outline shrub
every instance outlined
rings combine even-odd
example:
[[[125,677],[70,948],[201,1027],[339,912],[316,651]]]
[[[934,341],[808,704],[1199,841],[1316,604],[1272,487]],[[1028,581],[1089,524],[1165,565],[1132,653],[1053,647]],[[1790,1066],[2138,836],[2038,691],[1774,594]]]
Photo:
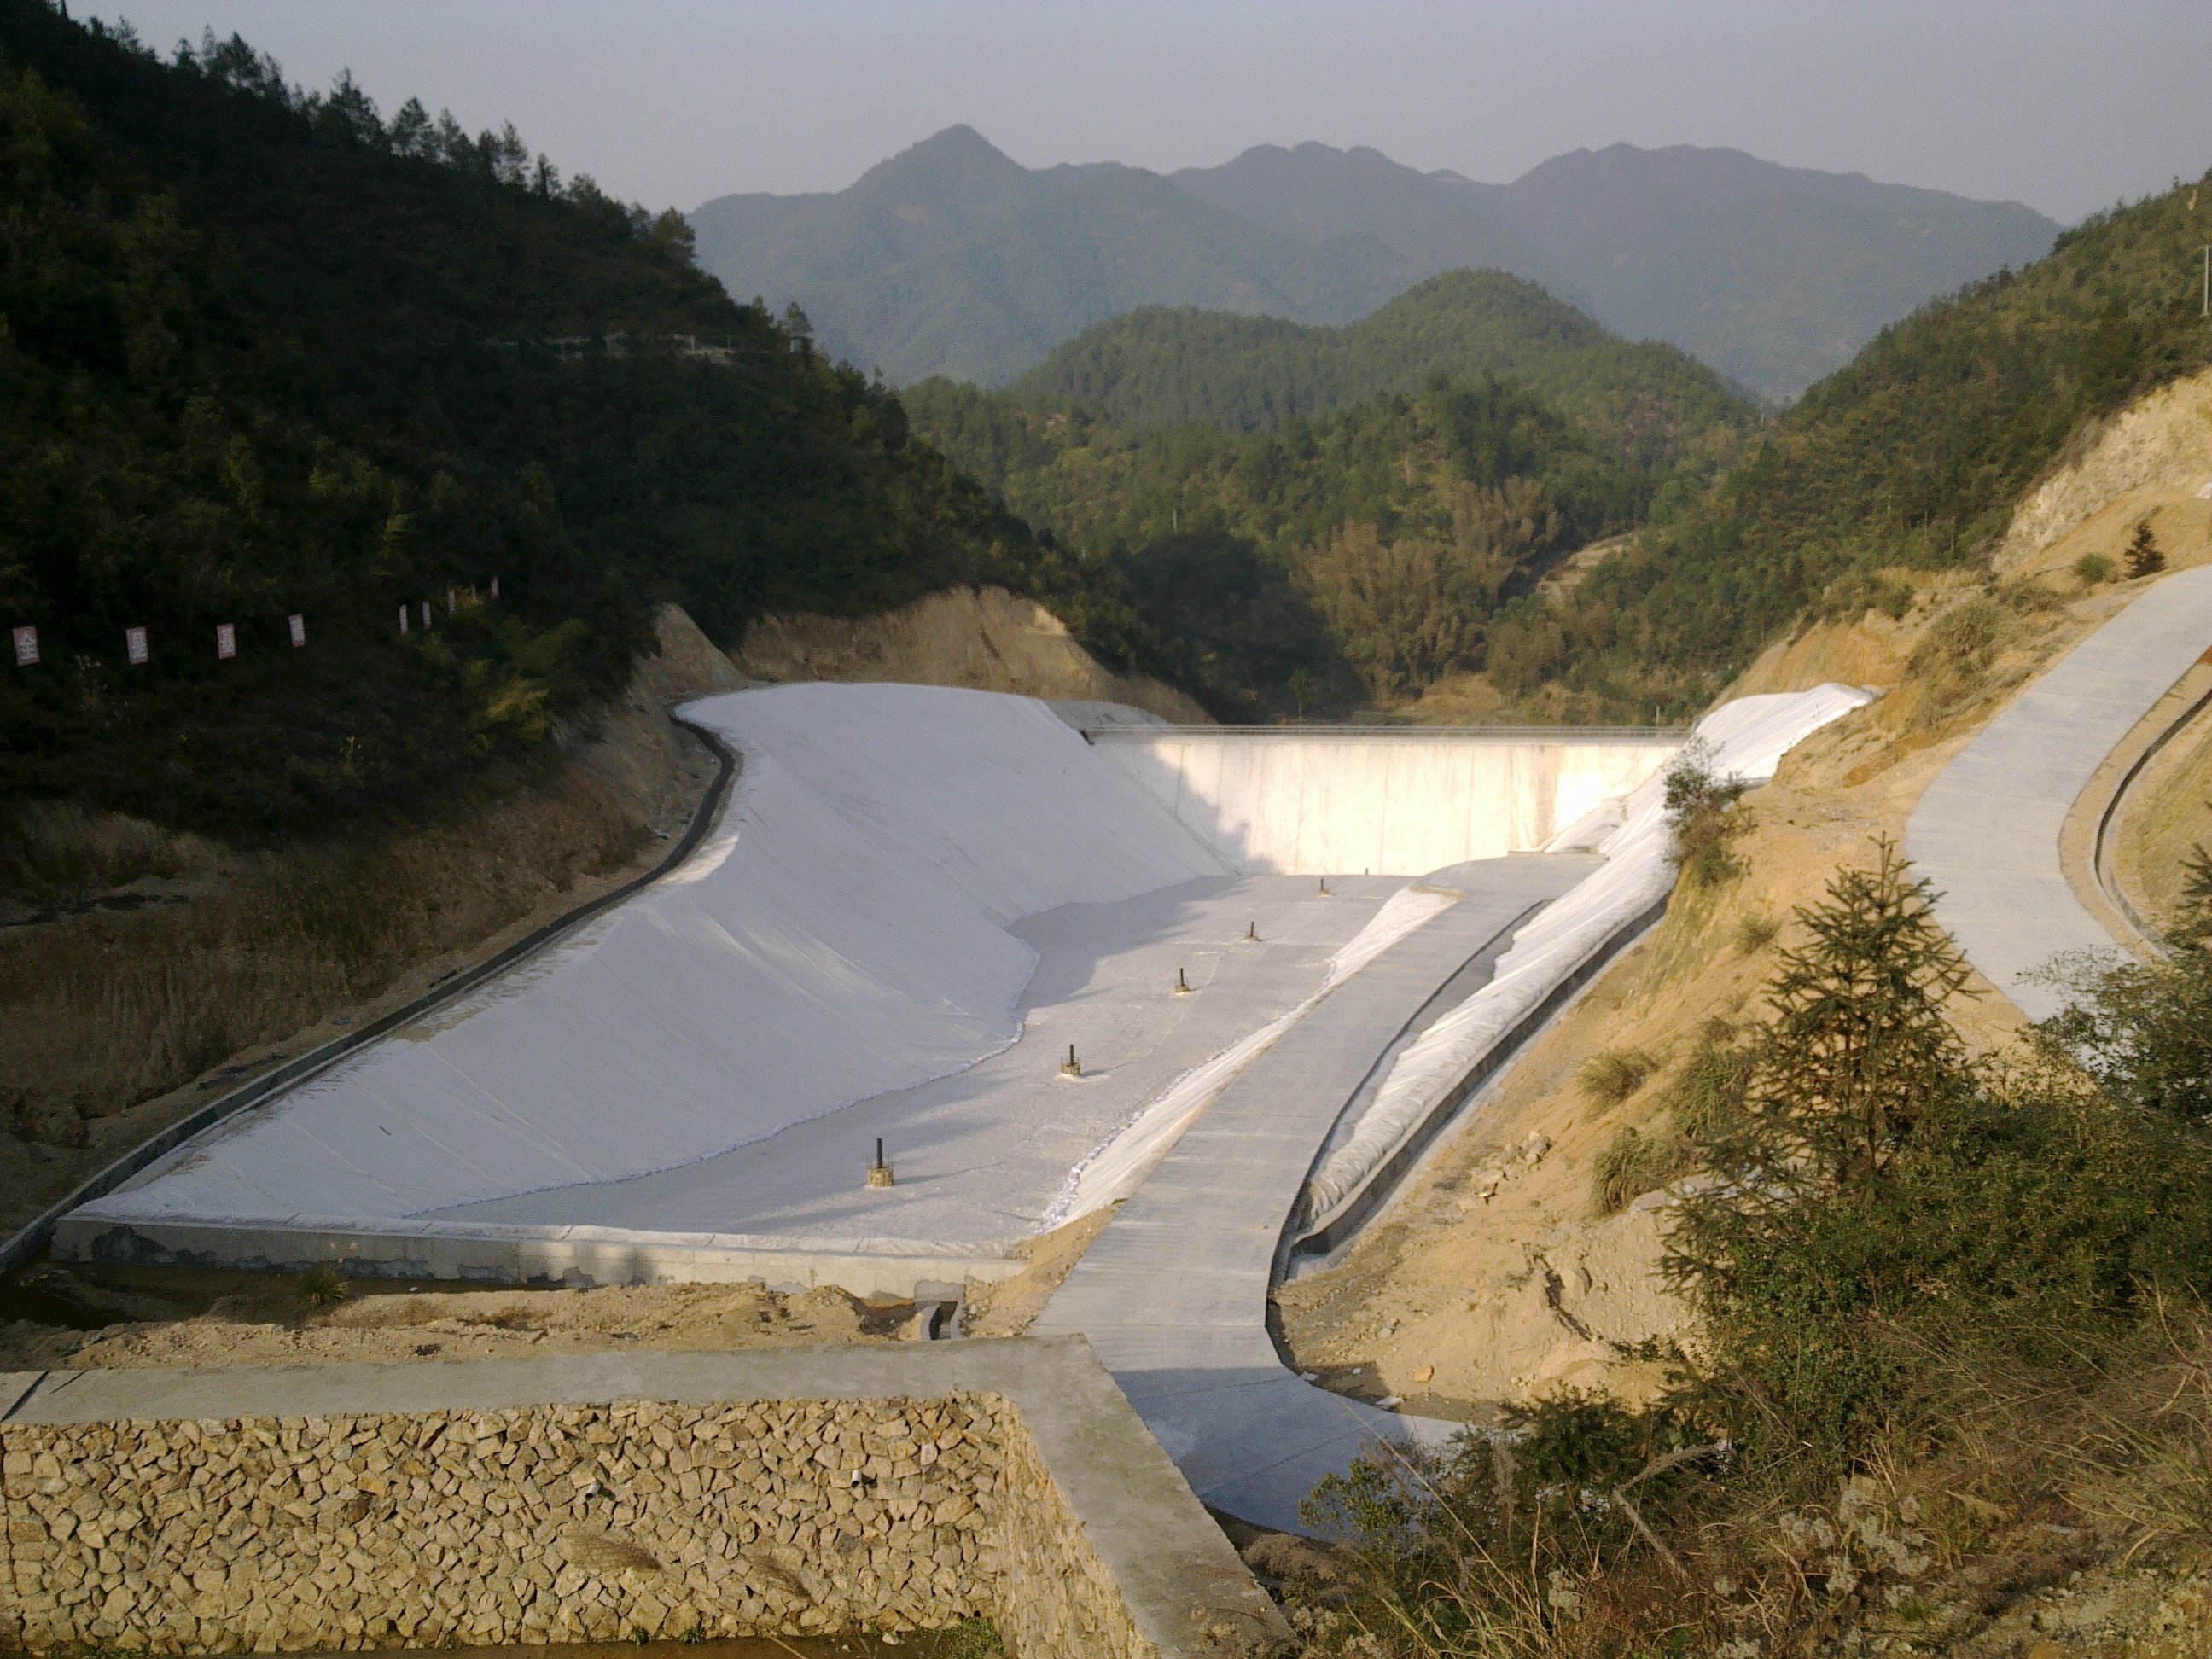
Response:
[[[1710,756],[1701,743],[1693,743],[1683,750],[1665,776],[1665,805],[1673,827],[1676,865],[1681,874],[1695,885],[1714,887],[1741,873],[1741,866],[1732,850],[1734,843],[1754,826],[1753,814],[1739,802],[1749,786],[1741,777],[1716,775],[1711,769]]]
[[[2051,1055],[2078,1064],[2112,1099],[2136,1110],[2197,1127],[2212,1126],[2212,946],[2184,927],[2169,956],[2152,963],[2127,962],[2110,969],[2080,963],[2051,975],[2073,993],[2073,1001],[2039,1029]]]
[[[1646,1136],[1632,1127],[1623,1126],[1592,1163],[1592,1206],[1599,1216],[1616,1214],[1639,1195],[1662,1188],[1690,1168],[1687,1146],[1676,1136]]]
[[[1656,1059],[1647,1052],[1629,1046],[1601,1049],[1585,1060],[1577,1073],[1578,1085],[1587,1098],[1608,1105],[1619,1103],[1635,1093],[1659,1066]]]
[[[337,1268],[332,1266],[324,1265],[311,1268],[301,1277],[295,1288],[298,1297],[310,1308],[319,1310],[334,1306],[348,1298],[351,1293],[349,1283]]]
[[[1987,595],[1976,595],[1952,605],[1935,618],[1907,664],[1909,677],[1929,682],[1933,689],[1932,700],[1941,711],[1954,708],[1980,686],[1998,647],[2008,631],[2006,610]]]
[[[2116,574],[2116,568],[2110,557],[2100,553],[2089,552],[2083,554],[2075,561],[2071,568],[2071,574],[2082,587],[2087,588],[2111,581]]]
[[[1285,1585],[1317,1636],[1302,1652],[1437,1659],[1479,1655],[1638,1652],[1651,1622],[1674,1636],[1659,1651],[1707,1651],[1708,1643],[1689,1647],[1678,1562],[1668,1554],[1670,1577],[1647,1586],[1657,1595],[1608,1595],[1605,1576],[1625,1566],[1658,1576],[1650,1542],[1702,1517],[1718,1486],[1706,1477],[1729,1456],[1674,1409],[1632,1412],[1598,1396],[1571,1391],[1508,1412],[1504,1433],[1467,1432],[1447,1450],[1382,1450],[1358,1458],[1346,1474],[1326,1478],[1301,1509],[1309,1525],[1347,1544],[1332,1559],[1327,1580]]]
[[[1870,611],[1878,611],[1898,622],[1910,612],[1917,598],[1914,588],[1907,582],[1892,576],[1851,571],[1832,583],[1815,604],[1808,608],[1802,622],[1831,621],[1853,622]]]
[[[2203,843],[2197,843],[2183,858],[2184,879],[2173,924],[2170,930],[2178,939],[2212,946],[2212,856]]]
[[[988,1617],[977,1616],[964,1620],[951,1634],[941,1650],[945,1659],[1001,1659],[1006,1652],[1003,1639],[994,1621]]]

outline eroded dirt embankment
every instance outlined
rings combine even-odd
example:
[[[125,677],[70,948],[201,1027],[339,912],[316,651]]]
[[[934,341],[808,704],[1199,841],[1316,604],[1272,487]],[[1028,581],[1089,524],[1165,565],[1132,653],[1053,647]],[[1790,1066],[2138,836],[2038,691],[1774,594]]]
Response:
[[[1135,706],[1176,724],[1211,724],[1211,717],[1190,696],[1152,678],[1114,673],[1097,663],[1046,607],[995,586],[946,589],[880,616],[846,618],[800,614],[761,618],[748,629],[734,656],[744,672],[765,680],[884,681],[966,687],[1056,699],[1113,702]]]
[[[660,647],[621,696],[562,732],[556,757],[530,770],[480,782],[437,811],[390,834],[248,853],[128,819],[50,806],[21,816],[15,857],[46,878],[0,917],[0,1130],[11,1153],[0,1158],[0,1233],[21,1224],[114,1156],[225,1090],[422,994],[451,974],[653,866],[710,784],[715,768],[702,744],[668,720],[664,704],[745,683],[680,611],[659,618]]]
[[[868,1304],[830,1286],[785,1295],[755,1284],[619,1286],[587,1290],[462,1289],[389,1280],[305,1282],[254,1273],[46,1265],[0,1291],[0,1370],[145,1368],[321,1364],[416,1358],[452,1359],[611,1351],[710,1351],[905,1340],[924,1336],[912,1304]]]
[[[1921,791],[2014,692],[2145,589],[2148,583],[2083,580],[2076,562],[2094,554],[2120,570],[2134,526],[2148,516],[2172,570],[2212,560],[2212,374],[2155,393],[2075,447],[2069,460],[2024,499],[2011,531],[1984,571],[1893,574],[1911,594],[1900,617],[1876,611],[1809,628],[1762,654],[1730,695],[1803,689],[1832,679],[1881,688],[1882,698],[1813,737],[1786,759],[1774,782],[1747,797],[1756,826],[1740,845],[1745,874],[1715,891],[1679,894],[1665,921],[1543,1036],[1340,1266],[1279,1291],[1280,1328],[1297,1363],[1353,1393],[1401,1395],[1413,1412],[1475,1418],[1568,1387],[1646,1398],[1662,1381],[1661,1367],[1625,1352],[1646,1340],[1694,1340],[1687,1310],[1660,1280],[1668,1197],[1655,1182],[1617,1213],[1602,1214],[1592,1192],[1599,1159],[1625,1128],[1663,1146],[1671,1132],[1668,1097],[1702,1037],[1756,1021],[1777,951],[1792,943],[1790,910],[1817,895],[1839,866],[1868,859],[1877,834],[1899,840]],[[2149,793],[2155,820],[2130,844],[2128,878],[2170,894],[2179,855],[2212,830],[2212,740],[2191,738]],[[2021,1024],[2011,1004],[1986,985],[1957,1014],[1971,1042],[1991,1048],[2013,1042]],[[1644,1079],[1624,1092],[1594,1091],[1581,1079],[1599,1056],[1614,1056]]]

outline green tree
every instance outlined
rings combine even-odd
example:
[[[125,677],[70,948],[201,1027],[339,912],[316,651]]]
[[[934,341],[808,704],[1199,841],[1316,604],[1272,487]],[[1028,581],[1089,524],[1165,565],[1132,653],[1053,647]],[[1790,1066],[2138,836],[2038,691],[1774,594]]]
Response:
[[[2185,939],[2212,948],[2212,856],[2203,843],[2197,843],[2183,859],[2184,878],[2173,932]]]
[[[2125,555],[2125,566],[2129,579],[2135,580],[2155,574],[2165,568],[2166,560],[2151,526],[2150,519],[2147,516],[2136,524]]]
[[[1970,1082],[1964,1050],[1943,1010],[1971,975],[1956,945],[1932,915],[1933,892],[1887,837],[1877,840],[1874,867],[1843,871],[1830,884],[1826,902],[1799,908],[1795,919],[1809,938],[1802,947],[1784,951],[1767,997],[1774,1016],[1761,1037],[1749,1103],[1751,1133],[1728,1160],[1737,1175],[1763,1174],[1832,1187],[1878,1177],[1917,1127]]]
[[[2201,844],[2184,858],[2184,887],[2163,957],[2146,962],[2125,961],[2113,967],[2093,960],[2063,964],[2051,976],[2070,993],[2069,1003],[2039,1029],[2049,1051],[2084,1068],[2108,1097],[2136,1110],[2191,1126],[2212,1126],[2212,857]]]

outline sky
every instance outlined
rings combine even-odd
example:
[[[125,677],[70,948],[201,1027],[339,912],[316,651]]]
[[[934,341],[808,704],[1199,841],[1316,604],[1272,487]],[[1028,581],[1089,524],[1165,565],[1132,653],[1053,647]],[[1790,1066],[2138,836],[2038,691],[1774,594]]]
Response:
[[[73,13],[127,21],[161,49],[210,25],[274,54],[294,81],[320,88],[347,67],[389,114],[410,94],[476,130],[508,120],[567,173],[588,172],[613,195],[686,210],[723,192],[842,190],[871,165],[945,126],[965,121],[1025,166],[1109,160],[1163,170],[1220,163],[1257,143],[1368,144],[1406,164],[1504,182],[1556,153],[1610,143],[1729,145],[1771,160],[2027,204],[2064,222],[2212,165],[2212,3],[2200,0],[74,0]]]

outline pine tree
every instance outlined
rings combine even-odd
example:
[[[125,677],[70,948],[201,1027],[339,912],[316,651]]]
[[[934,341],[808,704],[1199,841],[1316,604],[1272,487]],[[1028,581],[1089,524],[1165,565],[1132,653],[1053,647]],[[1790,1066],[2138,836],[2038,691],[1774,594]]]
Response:
[[[1828,885],[1826,902],[1798,908],[1796,920],[1810,939],[1802,948],[1784,952],[1767,996],[1774,1016],[1754,1040],[1743,1111],[1723,1119],[1705,1159],[1738,1187],[1830,1188],[1877,1178],[1915,1128],[1968,1085],[1970,1070],[1962,1046],[1943,1012],[1948,1000],[1965,988],[1970,971],[1954,944],[1932,915],[1932,890],[1884,837],[1874,868],[1842,871]]]
[[[2150,520],[2147,516],[2137,522],[2126,552],[2126,567],[2128,578],[2134,580],[2155,574],[2165,568],[2165,558],[2150,526]]]

